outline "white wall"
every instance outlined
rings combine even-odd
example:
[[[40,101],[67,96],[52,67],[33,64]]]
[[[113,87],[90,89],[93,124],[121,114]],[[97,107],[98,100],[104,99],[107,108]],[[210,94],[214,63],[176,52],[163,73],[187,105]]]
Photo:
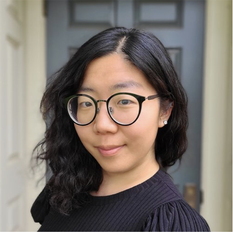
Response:
[[[231,0],[207,0],[206,17],[205,61],[204,88],[203,128],[202,155],[202,187],[204,194],[204,201],[202,207],[201,213],[207,220],[211,227],[212,231],[231,231],[232,209],[232,175],[231,171],[232,165],[231,148],[232,140],[231,133],[232,125],[231,121],[232,119],[231,115],[232,103],[231,89],[232,85],[231,80],[231,67],[232,63],[231,56],[232,52],[231,39],[232,34],[231,17],[232,11]]]

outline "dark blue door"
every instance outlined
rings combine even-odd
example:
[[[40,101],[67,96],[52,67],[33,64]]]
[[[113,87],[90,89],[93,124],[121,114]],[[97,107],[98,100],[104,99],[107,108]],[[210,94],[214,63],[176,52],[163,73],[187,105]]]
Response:
[[[75,0],[71,1],[65,0],[47,0],[47,75],[49,76],[61,67],[69,58],[71,54],[89,38],[103,29],[114,26],[137,27],[154,33],[164,44],[167,48],[170,54],[189,97],[189,126],[188,133],[189,147],[180,166],[178,164],[168,171],[172,176],[179,189],[191,206],[199,210],[200,194],[200,171],[201,143],[202,113],[203,48],[205,0],[97,0]]]

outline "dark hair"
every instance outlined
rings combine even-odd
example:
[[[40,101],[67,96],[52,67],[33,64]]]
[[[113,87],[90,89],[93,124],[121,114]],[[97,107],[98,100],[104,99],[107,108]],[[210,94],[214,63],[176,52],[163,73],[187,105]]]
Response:
[[[86,197],[90,191],[97,191],[102,181],[102,170],[99,164],[85,148],[82,144],[74,128],[73,122],[70,118],[64,105],[64,99],[78,91],[82,84],[85,72],[90,62],[97,58],[116,52],[123,54],[125,58],[141,70],[160,96],[162,107],[166,107],[171,102],[174,106],[168,124],[159,130],[157,136],[155,144],[155,150],[156,158],[161,168],[165,170],[181,158],[187,147],[187,141],[186,132],[188,123],[187,114],[187,96],[180,82],[171,60],[166,50],[160,41],[152,34],[134,29],[118,28],[108,29],[99,33],[83,44],[65,66],[58,71],[49,81],[48,85],[41,102],[41,111],[48,125],[45,133],[45,137],[36,147],[33,151],[37,151],[37,160],[47,160],[52,171],[52,176],[47,184],[50,194],[50,205],[63,213],[67,213],[73,208],[80,207],[85,201]]]

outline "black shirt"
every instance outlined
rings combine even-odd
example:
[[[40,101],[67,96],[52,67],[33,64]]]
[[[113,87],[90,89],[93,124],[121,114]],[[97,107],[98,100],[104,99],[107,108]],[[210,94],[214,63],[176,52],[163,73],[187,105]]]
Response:
[[[38,231],[210,231],[209,227],[205,220],[193,209],[185,202],[169,176],[160,169],[154,176],[141,184],[119,193],[113,195],[101,197],[95,197],[90,195],[87,203],[81,208],[73,210],[69,216],[63,215],[54,210],[49,206],[45,190],[39,195],[32,207],[32,215],[35,221],[43,224]]]

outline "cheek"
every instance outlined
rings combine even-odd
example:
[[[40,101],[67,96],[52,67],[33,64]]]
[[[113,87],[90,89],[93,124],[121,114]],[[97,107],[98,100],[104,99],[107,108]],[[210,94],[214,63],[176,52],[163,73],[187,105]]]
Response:
[[[143,131],[144,128],[145,132],[149,127],[149,130],[155,130],[157,131],[159,127],[160,119],[160,114],[159,105],[148,105],[148,106],[143,108],[141,113],[137,121],[139,126],[141,126]],[[149,107],[150,106],[152,107]]]
[[[141,146],[148,146],[148,148],[154,144],[157,135],[158,129],[158,119],[156,118],[151,118],[151,120],[148,120],[148,117],[144,119],[142,117],[140,120],[136,121],[136,123],[131,125],[129,129],[125,134],[127,138],[131,138],[131,142],[132,140],[134,144],[141,144]]]
[[[159,110],[155,109],[151,109],[153,110],[149,110],[142,112],[142,113],[136,122],[133,124],[131,126],[130,134],[134,137],[139,139],[140,138],[144,140],[144,143],[148,143],[149,144],[154,143],[156,138],[160,122],[159,117]]]
[[[94,153],[92,145],[93,137],[91,133],[89,128],[87,127],[89,126],[85,126],[85,127],[75,125],[75,128],[77,135],[81,141],[83,145],[89,153],[93,155]]]
[[[85,137],[87,137],[85,131],[83,130],[84,128],[75,124],[74,125],[77,135],[80,139],[83,144],[84,144],[87,138]]]

